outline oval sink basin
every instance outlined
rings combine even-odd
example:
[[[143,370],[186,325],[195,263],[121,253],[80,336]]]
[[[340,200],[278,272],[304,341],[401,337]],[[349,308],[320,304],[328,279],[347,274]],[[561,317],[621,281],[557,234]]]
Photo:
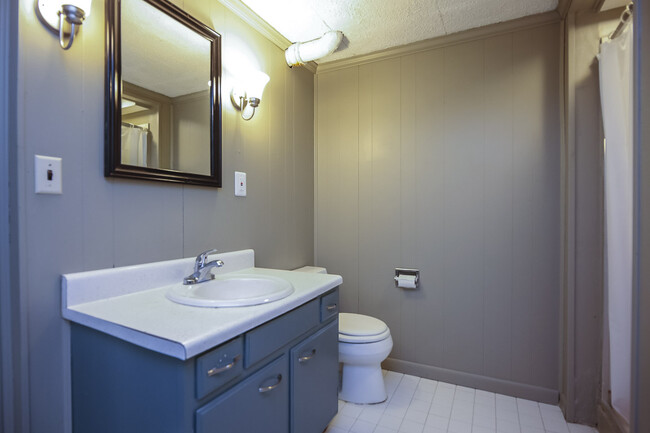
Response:
[[[284,279],[268,276],[249,274],[237,274],[227,275],[217,276],[212,280],[193,285],[184,285],[180,283],[171,287],[166,294],[167,298],[178,303],[192,306],[207,307],[238,307],[255,305],[272,302],[285,298],[295,291],[292,284]]]

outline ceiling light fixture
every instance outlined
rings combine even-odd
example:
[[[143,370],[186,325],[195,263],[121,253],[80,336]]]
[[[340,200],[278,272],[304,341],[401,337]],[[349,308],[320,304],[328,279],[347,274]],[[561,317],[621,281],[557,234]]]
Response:
[[[231,102],[237,109],[241,111],[241,117],[245,120],[251,120],[255,113],[255,108],[259,106],[264,88],[270,79],[268,75],[259,71],[255,71],[243,75],[239,80],[241,84],[235,87],[231,90]]]
[[[75,34],[86,18],[90,15],[92,0],[36,0],[36,8],[37,14],[42,23],[48,28],[59,35],[59,42],[62,49],[68,50],[73,44]],[[65,42],[65,35],[69,35],[68,43]],[[65,26],[66,22],[70,26]],[[69,29],[64,29],[64,27],[69,27]]]
[[[340,31],[329,31],[319,38],[311,41],[302,43],[300,42],[294,43],[285,50],[285,59],[289,67],[300,65],[310,61],[319,59],[333,53],[340,45],[343,39],[343,33]]]

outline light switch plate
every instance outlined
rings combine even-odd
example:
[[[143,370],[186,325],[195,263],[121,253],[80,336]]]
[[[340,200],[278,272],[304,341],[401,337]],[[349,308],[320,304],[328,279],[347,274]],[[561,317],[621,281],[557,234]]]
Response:
[[[245,197],[247,193],[246,182],[246,173],[242,172],[235,172],[235,196],[241,197]]]
[[[62,159],[57,157],[51,157],[39,155],[35,155],[34,163],[35,177],[35,193],[40,194],[62,194]]]

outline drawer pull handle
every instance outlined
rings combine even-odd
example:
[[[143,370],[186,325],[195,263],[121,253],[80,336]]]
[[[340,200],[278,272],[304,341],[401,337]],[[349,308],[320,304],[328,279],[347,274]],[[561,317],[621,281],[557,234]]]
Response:
[[[312,349],[307,355],[304,355],[298,358],[299,363],[303,363],[308,361],[314,357],[316,353],[316,349]]]
[[[331,312],[336,311],[337,307],[337,304],[331,304],[326,307],[326,308],[328,312]]]
[[[265,393],[273,390],[279,386],[282,380],[282,375],[278,374],[276,378],[276,383],[273,384],[268,386],[263,387],[261,386],[257,389],[261,393]]]
[[[222,367],[217,368],[217,367],[212,368],[207,371],[207,375],[210,377],[219,374],[228,370],[232,369],[241,357],[241,355],[238,355],[234,357],[230,363]]]

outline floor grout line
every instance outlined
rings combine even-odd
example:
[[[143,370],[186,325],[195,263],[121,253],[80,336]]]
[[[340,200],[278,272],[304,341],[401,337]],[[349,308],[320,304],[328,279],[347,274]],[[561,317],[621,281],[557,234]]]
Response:
[[[566,422],[560,409],[556,406],[436,381],[384,370],[384,378],[387,388],[387,398],[385,402],[373,405],[361,405],[339,401],[339,412],[330,424],[325,433],[598,433],[595,428]]]

